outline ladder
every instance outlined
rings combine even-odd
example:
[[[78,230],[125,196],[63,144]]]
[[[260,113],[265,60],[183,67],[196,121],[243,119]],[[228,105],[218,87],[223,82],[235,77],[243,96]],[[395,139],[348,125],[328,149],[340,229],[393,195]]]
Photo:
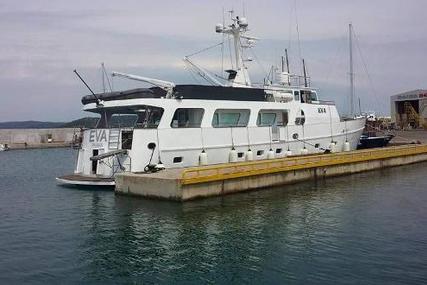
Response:
[[[110,129],[109,133],[108,148],[111,149],[117,149],[119,148],[120,134],[120,129]]]
[[[416,111],[413,107],[410,102],[405,102],[404,105],[405,111],[407,118],[407,123],[415,127],[416,128],[420,127],[424,125],[423,119]]]

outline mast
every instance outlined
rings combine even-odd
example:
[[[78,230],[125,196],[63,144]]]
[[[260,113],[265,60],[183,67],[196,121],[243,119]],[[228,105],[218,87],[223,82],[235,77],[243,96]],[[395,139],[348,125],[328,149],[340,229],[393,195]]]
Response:
[[[305,64],[305,60],[303,58],[302,60],[303,65],[304,81],[304,86],[307,87],[308,87],[307,76]]]
[[[230,11],[232,23],[231,25],[225,26],[222,24],[217,24],[215,28],[217,33],[227,34],[233,37],[234,48],[236,69],[234,71],[234,76],[229,78],[231,86],[245,87],[251,87],[251,83],[245,61],[250,61],[250,59],[243,59],[243,49],[251,48],[256,40],[258,40],[257,38],[245,35],[248,30],[248,23],[246,18],[237,16],[235,18],[232,11]],[[242,39],[247,42],[244,44],[241,43]]]
[[[352,36],[352,25],[350,22],[349,27],[349,49],[350,53],[349,57],[350,63],[350,73],[349,71],[350,79],[350,116],[354,117],[354,92],[355,94],[354,85],[354,81],[353,62],[353,55]]]
[[[289,86],[291,85],[290,78],[290,69],[289,64],[288,51],[289,50],[285,49],[285,56],[287,71],[287,85]]]
[[[284,58],[285,57],[281,56],[281,71],[283,74],[284,70]]]
[[[285,49],[285,56],[287,69],[287,73],[290,74],[289,60],[288,57],[288,51],[289,50]]]

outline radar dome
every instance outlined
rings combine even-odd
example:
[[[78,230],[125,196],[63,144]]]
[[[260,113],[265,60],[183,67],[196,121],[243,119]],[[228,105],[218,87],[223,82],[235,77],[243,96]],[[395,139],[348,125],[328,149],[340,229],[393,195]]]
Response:
[[[246,18],[245,17],[241,17],[240,19],[239,17],[239,21],[238,23],[240,27],[246,27],[248,26],[248,22]]]

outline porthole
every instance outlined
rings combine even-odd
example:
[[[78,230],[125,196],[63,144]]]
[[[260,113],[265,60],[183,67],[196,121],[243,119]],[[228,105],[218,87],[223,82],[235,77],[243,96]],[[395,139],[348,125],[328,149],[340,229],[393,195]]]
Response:
[[[154,142],[150,142],[147,146],[148,149],[152,150],[156,148],[156,144]]]
[[[183,159],[183,157],[174,157],[173,159],[173,163],[181,163]]]
[[[264,150],[258,150],[257,152],[257,156],[262,156],[264,154]]]
[[[244,154],[243,152],[238,152],[237,156],[239,157],[237,158],[241,158],[245,155]]]
[[[278,154],[282,153],[282,148],[277,148],[276,150],[276,154]]]

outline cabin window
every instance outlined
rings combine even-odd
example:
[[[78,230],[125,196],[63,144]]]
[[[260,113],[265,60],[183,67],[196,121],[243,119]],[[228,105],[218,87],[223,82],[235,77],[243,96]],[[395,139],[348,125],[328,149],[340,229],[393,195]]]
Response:
[[[312,103],[313,101],[317,101],[317,94],[315,92],[308,90],[301,90],[301,102],[304,103]]]
[[[257,121],[257,125],[260,126],[271,126],[276,124],[276,113],[268,113],[260,112],[258,115]]]
[[[246,127],[248,123],[249,120],[250,110],[244,109],[217,109],[214,114],[212,122],[212,126],[217,128],[224,127]]]
[[[258,114],[257,121],[257,126],[286,126],[288,122],[288,114],[287,110],[260,110]]]
[[[133,134],[133,130],[129,130],[131,131],[122,131],[121,133],[122,147],[120,148],[125,149],[131,150],[130,149],[132,148]]]
[[[163,108],[156,107],[152,106],[133,106],[131,107],[126,107],[108,108],[97,111],[101,115],[96,127],[97,128],[157,128],[159,124],[163,114]]]
[[[238,152],[237,156],[239,157],[237,158],[243,158],[244,154],[243,152]]]
[[[257,152],[257,156],[262,156],[264,154],[264,150],[258,150]]]
[[[136,124],[137,129],[138,128],[157,128],[160,123],[164,110],[165,109],[157,107],[151,106],[144,106],[134,111],[138,114],[138,120]]]
[[[112,128],[130,128],[134,126],[138,119],[138,115],[136,114],[112,114],[112,115],[109,122],[109,127]]]
[[[299,91],[294,91],[294,100],[296,101],[300,101],[300,96]]]
[[[174,128],[199,128],[201,125],[202,120],[204,112],[204,109],[198,108],[178,108],[175,112],[171,123],[171,127]]]
[[[304,125],[305,121],[305,114],[303,110],[300,110],[300,111],[295,120],[295,124],[298,125]]]
[[[276,150],[276,154],[278,154],[282,153],[282,148],[277,148]]]
[[[317,93],[312,91],[310,94],[310,101],[318,101],[317,94]]]
[[[107,112],[105,111],[101,111],[103,112],[99,113],[100,116],[96,124],[96,128],[102,129],[104,128],[108,128],[107,117]]]

